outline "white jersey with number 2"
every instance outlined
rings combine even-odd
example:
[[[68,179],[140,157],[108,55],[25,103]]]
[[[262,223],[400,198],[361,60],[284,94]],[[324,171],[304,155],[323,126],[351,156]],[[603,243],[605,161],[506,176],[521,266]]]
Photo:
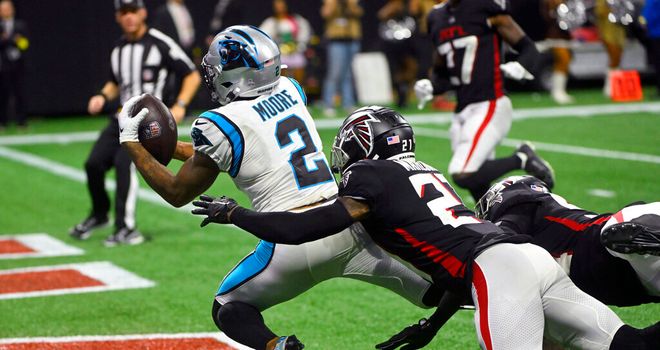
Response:
[[[191,134],[195,150],[208,155],[213,159],[221,170],[229,174],[239,189],[246,193],[251,200],[253,208],[258,211],[277,211],[288,210],[314,203],[333,197],[337,194],[337,187],[325,156],[322,152],[322,142],[315,128],[314,122],[306,107],[306,96],[296,81],[282,76],[277,87],[269,94],[250,100],[235,101],[227,105],[203,113],[192,125]]]

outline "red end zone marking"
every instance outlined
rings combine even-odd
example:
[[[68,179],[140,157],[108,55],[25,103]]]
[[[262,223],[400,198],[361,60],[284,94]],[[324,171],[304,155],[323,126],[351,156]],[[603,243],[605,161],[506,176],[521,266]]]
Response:
[[[234,348],[213,338],[196,338],[190,339],[181,338],[177,339],[146,339],[124,340],[82,341],[45,343],[41,342],[10,344],[0,344],[0,350],[35,350],[39,349],[58,350],[144,350],[142,349],[157,350],[190,349],[219,350],[233,350]]]
[[[27,246],[23,245],[19,241],[12,239],[6,240],[0,240],[0,255],[3,254],[29,253],[37,252],[36,251]]]
[[[0,274],[0,294],[27,292],[86,287],[103,286],[104,283],[84,275],[78,271],[71,269],[63,269],[61,270],[25,272],[19,272],[7,274]]]

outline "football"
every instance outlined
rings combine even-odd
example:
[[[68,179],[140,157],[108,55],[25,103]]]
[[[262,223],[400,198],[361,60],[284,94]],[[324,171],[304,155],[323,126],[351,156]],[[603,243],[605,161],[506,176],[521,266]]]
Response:
[[[167,165],[172,158],[176,147],[177,139],[177,125],[168,107],[159,99],[149,94],[143,94],[128,115],[134,116],[143,108],[147,108],[149,113],[140,124],[138,131],[139,141],[150,154],[163,165]]]

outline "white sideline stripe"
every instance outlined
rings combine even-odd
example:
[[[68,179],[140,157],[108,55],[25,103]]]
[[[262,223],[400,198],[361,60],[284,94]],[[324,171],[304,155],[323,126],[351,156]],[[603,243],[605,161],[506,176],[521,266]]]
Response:
[[[35,250],[35,252],[21,253],[16,253],[0,254],[0,260],[5,259],[35,258],[42,257],[69,256],[84,254],[84,250],[78,248],[67,244],[45,233],[28,233],[26,234],[20,234],[0,235],[0,241],[5,240],[14,240],[19,242],[23,245]]]
[[[105,341],[115,341],[163,339],[171,339],[212,338],[217,340],[238,350],[251,350],[252,348],[247,347],[234,341],[221,332],[208,333],[185,333],[163,334],[146,334],[124,335],[102,335],[80,336],[50,337],[44,337],[4,338],[0,338],[0,344],[42,343],[57,343],[80,342]]]
[[[23,164],[31,166],[80,183],[86,183],[86,175],[84,171],[41,157],[25,152],[14,150],[0,146],[0,157],[4,157]],[[157,194],[151,190],[140,188],[138,191],[139,198],[148,202],[165,207],[174,208],[168,203]],[[106,189],[113,191],[117,188],[114,179],[107,179],[105,182]],[[175,208],[181,211],[190,212],[194,207],[190,204],[179,208]]]
[[[4,270],[0,270],[0,275],[30,272],[42,272],[69,269],[77,270],[78,272],[105,284],[100,286],[59,289],[41,291],[0,294],[0,300],[7,299],[15,299],[46,296],[76,294],[94,292],[152,287],[156,285],[155,282],[140,277],[109,262],[106,261],[102,262],[93,262],[73,264],[55,265],[33,267]]]
[[[592,196],[604,198],[612,198],[616,197],[616,192],[610,190],[602,189],[588,189],[586,193]]]
[[[548,151],[552,152],[600,158],[645,162],[647,163],[660,164],[660,156],[638,153],[619,151],[606,150],[594,148],[548,143],[533,141],[534,146],[538,150]],[[450,135],[448,131],[444,130],[439,130],[420,127],[415,127],[415,134],[434,138],[449,139]],[[506,138],[500,144],[514,148],[527,140],[513,139]]]
[[[68,133],[46,134],[21,135],[9,136],[0,136],[0,145],[14,145],[37,144],[47,144],[51,143],[60,144],[65,144],[77,142],[86,142],[98,139],[99,131],[95,131],[93,132],[74,132]]]
[[[516,109],[513,113],[513,119],[518,120],[547,118],[582,117],[608,116],[614,114],[620,114],[644,112],[653,113],[660,112],[660,102],[644,102],[638,103],[603,105],[572,106],[539,108]],[[97,139],[99,132],[74,132],[70,133],[0,136],[0,146],[55,143],[62,144],[93,141]],[[446,124],[450,122],[453,113],[447,112],[427,112],[421,113],[406,114],[406,119],[412,124]],[[326,119],[316,118],[315,123],[318,129],[335,129],[339,127],[343,120],[342,118],[332,119]],[[190,124],[178,126],[178,136],[189,136]]]

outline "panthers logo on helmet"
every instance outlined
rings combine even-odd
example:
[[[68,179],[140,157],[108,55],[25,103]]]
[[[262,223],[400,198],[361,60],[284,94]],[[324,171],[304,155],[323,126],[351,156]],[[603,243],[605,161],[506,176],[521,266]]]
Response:
[[[362,148],[366,155],[369,155],[373,149],[373,135],[370,123],[375,122],[381,122],[370,114],[364,114],[348,122],[343,128],[342,132],[345,136],[342,138],[347,139],[353,138],[357,141],[358,145]]]
[[[242,43],[236,40],[227,39],[219,42],[219,52],[221,60],[221,64],[224,70],[229,70],[240,67],[262,68],[261,66],[255,59],[251,52],[256,50],[248,44]]]

